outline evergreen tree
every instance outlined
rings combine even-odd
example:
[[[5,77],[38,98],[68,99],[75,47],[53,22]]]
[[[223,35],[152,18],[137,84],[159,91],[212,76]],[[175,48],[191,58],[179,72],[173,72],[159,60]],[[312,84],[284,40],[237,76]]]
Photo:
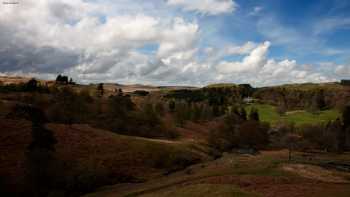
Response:
[[[239,114],[242,120],[245,120],[243,121],[247,120],[247,113],[244,107],[241,107],[240,110]]]
[[[70,78],[68,83],[72,85],[76,84],[75,83],[72,78]]]
[[[56,79],[56,83],[63,84],[68,84],[69,83],[68,78],[68,76],[64,76],[60,74],[59,74]]]
[[[182,127],[187,119],[186,117],[188,117],[186,106],[186,104],[182,102],[178,102],[177,104],[176,102],[176,107],[177,105],[175,112],[175,122],[176,122],[178,126]]]
[[[143,121],[151,127],[154,127],[160,124],[161,122],[160,116],[159,115],[155,110],[153,104],[149,102],[147,102],[143,107],[143,113],[145,117]]]
[[[344,129],[346,129],[350,127],[350,105],[349,105],[345,107],[342,114],[343,123]]]
[[[345,151],[346,149],[346,144],[348,136],[349,135],[350,135],[347,131],[349,131],[350,129],[350,106],[346,106],[343,111],[342,115],[343,123],[342,129],[339,129],[338,134],[338,151],[341,152]]]
[[[30,118],[32,122],[32,141],[28,147],[26,156],[27,158],[27,167],[28,171],[27,178],[31,187],[32,192],[34,196],[38,197],[47,196],[50,190],[53,189],[53,171],[51,168],[54,158],[55,147],[54,147],[57,142],[51,130],[46,129],[44,125],[46,121],[46,118],[43,112],[38,108],[30,107],[28,111]]]
[[[176,105],[174,100],[170,100],[168,104],[169,110],[170,112],[174,112],[175,111],[175,107]]]
[[[326,106],[326,104],[324,98],[324,92],[321,90],[320,90],[316,92],[312,98],[312,102],[310,108],[311,112],[313,112],[314,113],[319,111],[325,108]]]
[[[198,106],[197,104],[194,104],[192,110],[193,108],[193,113],[192,120],[197,121],[201,120],[202,118],[202,106]]]
[[[98,84],[97,88],[98,96],[101,97],[104,95],[104,87],[103,83],[99,83],[101,84]]]
[[[25,85],[25,90],[27,91],[31,91],[29,92],[37,90],[38,86],[38,81],[35,79],[33,78],[29,80]]]
[[[257,109],[253,107],[252,107],[250,111],[249,118],[249,120],[253,120],[257,121],[261,120],[259,118],[259,114]]]

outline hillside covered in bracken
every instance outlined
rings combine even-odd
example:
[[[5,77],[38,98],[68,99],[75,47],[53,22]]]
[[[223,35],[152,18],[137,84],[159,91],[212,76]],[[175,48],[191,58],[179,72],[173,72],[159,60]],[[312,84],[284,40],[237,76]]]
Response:
[[[0,197],[233,197],[350,197],[350,0],[131,0],[0,0]]]
[[[92,196],[162,195],[199,195],[206,191],[207,184],[221,184],[216,192],[232,194],[273,196],[272,190],[280,195],[285,192],[293,197],[295,192],[307,183],[315,193],[328,192],[346,196],[350,175],[349,151],[350,145],[348,96],[350,86],[337,83],[315,84],[297,84],[271,87],[255,88],[249,85],[215,84],[201,88],[181,87],[157,87],[133,85],[134,91],[128,91],[129,85],[97,84],[83,85],[72,82],[52,81],[39,81],[35,79],[25,79],[1,84],[0,89],[1,163],[0,167],[1,181],[1,192],[8,196],[39,195],[78,196],[96,191]],[[246,166],[244,157],[261,167]],[[278,185],[286,183],[291,185],[284,190],[277,190]],[[251,185],[261,185],[265,180],[269,191]],[[181,184],[189,185],[184,190],[174,191]],[[227,184],[234,184],[235,188],[227,187]],[[101,190],[97,188],[114,184]],[[322,192],[318,187],[325,187]],[[277,184],[271,183],[272,178]]]

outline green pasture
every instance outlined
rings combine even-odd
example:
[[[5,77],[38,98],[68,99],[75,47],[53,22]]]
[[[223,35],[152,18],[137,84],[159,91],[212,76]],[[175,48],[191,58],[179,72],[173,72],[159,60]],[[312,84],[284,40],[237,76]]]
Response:
[[[276,108],[275,106],[264,104],[252,104],[247,106],[246,105],[246,109],[248,113],[249,113],[252,107],[254,107],[259,110],[258,111],[260,116],[260,120],[262,121],[271,123],[272,125],[277,123],[280,122],[286,122],[293,123],[298,126],[298,125],[309,124],[315,124],[326,123],[329,121],[334,120],[341,116],[339,111],[334,109],[326,110],[321,111],[317,113],[311,113],[304,110],[290,111],[286,112],[286,114],[281,116],[277,113]]]

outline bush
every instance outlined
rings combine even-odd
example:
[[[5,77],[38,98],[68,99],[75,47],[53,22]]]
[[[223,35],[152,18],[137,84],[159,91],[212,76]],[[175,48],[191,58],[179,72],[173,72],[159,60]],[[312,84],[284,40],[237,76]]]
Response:
[[[227,114],[214,129],[211,130],[209,136],[208,140],[208,144],[212,147],[218,149],[222,151],[228,151],[234,148],[249,148],[260,149],[265,147],[269,142],[269,137],[268,132],[270,128],[269,124],[265,123],[261,123],[257,121],[253,120],[245,120],[234,112]]]
[[[286,134],[282,140],[285,145],[288,149],[289,151],[288,156],[288,160],[291,161],[292,159],[292,151],[297,148],[299,143],[300,143],[301,139],[302,138],[298,135],[293,133],[290,133]]]
[[[305,142],[304,144],[308,146],[304,148],[319,149],[327,151],[338,151],[339,147],[340,140],[339,139],[339,134],[342,130],[341,126],[341,122],[338,120],[330,122],[328,124],[324,125],[305,125],[300,128],[300,132]]]
[[[283,141],[285,136],[290,133],[294,133],[295,131],[295,125],[292,123],[282,122],[280,122],[272,128],[269,133],[270,145],[273,148],[285,148],[287,147]]]
[[[240,126],[238,137],[237,141],[239,142],[239,146],[241,147],[248,148],[252,148],[259,149],[263,148],[267,146],[269,142],[269,138],[268,131],[270,127],[268,123],[260,123],[256,121],[252,121],[251,120],[243,122]]]
[[[68,87],[64,87],[54,94],[53,103],[48,110],[48,115],[51,121],[56,122],[68,124],[78,123],[82,123],[87,121],[92,114],[89,109],[88,105],[91,100],[89,96],[84,93],[80,94],[74,92],[74,90],[67,86]]]
[[[174,112],[175,110],[175,101],[174,100],[170,100],[168,103],[168,107],[170,112]]]
[[[156,113],[157,113],[162,116],[162,114],[163,116],[165,112],[164,105],[160,100],[160,102],[156,102],[155,107],[154,108],[156,109],[154,109]]]
[[[185,121],[189,119],[190,114],[188,114],[188,107],[185,102],[178,102],[176,103],[175,118],[175,123],[178,124],[176,125],[181,127],[184,126],[185,122]]]
[[[277,113],[281,116],[285,115],[287,111],[287,109],[285,105],[286,104],[282,104],[278,105],[276,109]]]
[[[59,74],[56,78],[56,83],[61,84],[68,84],[69,83],[68,78],[68,76],[66,76]]]
[[[220,151],[227,151],[232,149],[233,147],[234,142],[232,142],[232,138],[233,140],[232,136],[230,141],[228,138],[230,138],[226,135],[230,135],[234,134],[230,132],[225,132],[228,131],[224,124],[221,122],[214,128],[210,130],[207,141],[209,146]]]
[[[145,96],[149,95],[149,92],[142,90],[137,90],[133,92],[134,95],[141,96]]]
[[[104,85],[105,84],[101,83],[99,85],[98,83],[97,90],[97,95],[98,97],[102,97],[104,94]]]
[[[249,120],[257,121],[261,120],[259,118],[259,114],[257,109],[253,107],[252,107],[249,114]]]

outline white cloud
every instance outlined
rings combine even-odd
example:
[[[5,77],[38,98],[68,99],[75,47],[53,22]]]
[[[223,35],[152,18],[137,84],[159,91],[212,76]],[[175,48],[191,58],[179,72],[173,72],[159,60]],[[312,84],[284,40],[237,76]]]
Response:
[[[187,51],[194,47],[193,46],[196,40],[197,38],[198,40],[199,26],[195,23],[187,23],[181,18],[175,18],[172,27],[161,32],[160,33],[160,38],[161,40],[159,48],[157,54],[158,57],[162,58],[168,56],[172,53],[175,53],[179,51]]]
[[[249,55],[245,57],[244,58],[242,62],[230,62],[224,61],[219,64],[217,68],[219,72],[223,74],[227,73],[238,72],[254,72],[258,69],[265,65],[267,60],[266,59],[267,52],[270,45],[270,42],[264,42],[251,51]]]
[[[317,35],[320,34],[328,33],[338,29],[349,29],[350,27],[350,18],[342,18],[334,17],[332,18],[328,18],[318,21],[313,27],[313,33]]]
[[[335,72],[338,76],[345,77],[350,77],[350,65],[338,65],[335,70]]]
[[[227,55],[240,55],[249,54],[257,45],[256,43],[249,41],[244,44],[245,45],[239,46],[231,46],[227,47],[226,52]]]
[[[178,6],[187,11],[194,11],[202,14],[211,15],[217,15],[221,14],[234,12],[237,7],[237,4],[232,0],[167,0],[167,4],[171,6]]]
[[[220,75],[220,80],[225,81],[235,80],[241,83],[249,83],[258,86],[279,84],[288,83],[322,82],[333,81],[337,78],[330,76],[328,76],[308,66],[304,65],[298,65],[295,60],[287,60],[277,61],[273,59],[268,59],[267,56],[270,46],[270,42],[265,42],[256,46],[249,54],[244,57],[242,61],[222,61],[215,67]]]
[[[199,35],[199,27],[197,23],[186,21],[180,17],[172,19],[153,16],[140,13],[132,15],[125,14],[121,15],[115,15],[104,9],[104,5],[80,0],[66,1],[57,1],[31,0],[23,3],[22,7],[12,8],[0,7],[0,27],[6,31],[0,31],[0,51],[6,47],[11,47],[10,43],[24,43],[12,49],[20,56],[24,56],[27,61],[23,61],[16,57],[3,61],[1,71],[19,71],[44,72],[37,64],[42,63],[46,65],[44,71],[48,73],[54,73],[67,72],[83,82],[101,80],[153,80],[154,76],[164,73],[164,79],[169,71],[173,74],[187,70],[197,50],[195,45]],[[154,55],[150,54],[146,55],[138,50],[150,44],[159,46]],[[68,59],[64,54],[57,56],[61,50],[76,55]],[[57,63],[49,62],[48,58],[53,56],[61,57]],[[44,51],[50,54],[41,54],[42,48],[53,49]],[[35,57],[30,51],[38,51]],[[32,60],[37,57],[42,57],[46,59]],[[22,52],[19,48],[28,49]],[[34,62],[34,66],[27,62]],[[2,55],[7,56],[8,52]],[[57,50],[54,54],[52,50]]]
[[[203,33],[199,24],[196,20],[189,20],[183,17],[174,17],[170,15],[156,15],[145,10],[151,6],[149,2],[140,1],[132,2],[125,0],[113,1],[113,7],[109,1],[60,0],[26,0],[16,7],[0,6],[0,73],[13,74],[23,74],[53,78],[58,73],[68,74],[79,82],[110,82],[168,84],[204,85],[208,83],[219,82],[251,83],[255,85],[266,85],[291,82],[322,81],[332,80],[333,76],[329,76],[312,68],[306,69],[294,60],[287,60],[277,61],[268,57],[270,42],[259,43],[247,42],[241,46],[224,43],[220,46],[203,46]],[[232,1],[220,1],[208,0],[206,1],[167,1],[180,6],[187,10],[191,10],[210,15],[225,13],[234,11],[236,4]],[[350,71],[338,65],[336,73],[345,75]],[[227,57],[240,58],[244,56],[241,61],[228,61]],[[278,34],[287,32],[277,29]],[[153,49],[144,49],[149,47]]]

